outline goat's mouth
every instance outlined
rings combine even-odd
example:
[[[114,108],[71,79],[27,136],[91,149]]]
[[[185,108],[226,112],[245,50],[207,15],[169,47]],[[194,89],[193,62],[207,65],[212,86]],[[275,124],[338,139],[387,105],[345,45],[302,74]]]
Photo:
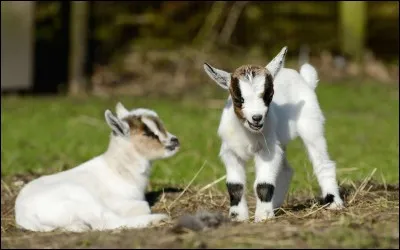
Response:
[[[170,151],[173,151],[179,149],[179,145],[169,145],[164,147],[166,148],[166,149]]]
[[[164,147],[165,149],[164,155],[163,158],[167,158],[172,156],[176,154],[179,150],[180,148],[179,144],[178,146],[176,145],[169,145]]]
[[[256,124],[250,123],[248,120],[247,122],[248,124],[251,129],[257,131],[261,130],[261,129],[263,126],[263,124]]]

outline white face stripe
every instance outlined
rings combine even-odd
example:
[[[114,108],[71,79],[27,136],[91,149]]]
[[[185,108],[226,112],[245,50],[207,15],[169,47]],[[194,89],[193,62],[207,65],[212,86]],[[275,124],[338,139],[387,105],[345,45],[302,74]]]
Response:
[[[254,91],[259,95],[263,93],[265,89],[265,77],[263,74],[262,76],[260,75],[261,76],[257,76],[253,79],[252,86]]]
[[[265,87],[264,88],[265,82],[265,77],[261,76],[255,76],[251,82],[244,80],[239,80],[239,86],[241,93],[244,102],[242,106],[242,111],[245,119],[251,122],[253,115],[260,115],[264,116],[268,109],[265,105],[264,101],[261,95],[264,91]]]
[[[254,95],[254,91],[250,83],[246,81],[239,80],[239,86],[241,93],[242,98],[246,100],[247,99],[251,99]]]
[[[243,98],[252,96],[256,95],[258,96],[262,94],[264,92],[265,88],[265,76],[260,75],[253,78],[249,75],[249,80],[245,79],[243,79],[239,80],[239,86]]]

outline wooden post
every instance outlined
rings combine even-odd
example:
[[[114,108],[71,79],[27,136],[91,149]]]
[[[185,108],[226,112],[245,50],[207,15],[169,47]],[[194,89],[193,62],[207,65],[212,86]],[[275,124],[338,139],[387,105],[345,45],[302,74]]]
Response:
[[[70,44],[69,67],[69,94],[74,95],[80,94],[86,90],[87,80],[85,73],[85,69],[87,45],[87,39],[88,7],[88,1],[71,1],[70,30]]]
[[[199,45],[205,50],[209,50],[212,47],[215,40],[215,36],[216,36],[215,32],[213,32],[213,28],[214,26],[218,21],[221,17],[224,10],[227,2],[225,1],[214,1],[212,5],[211,9],[206,18],[203,25],[193,41],[194,44]]]
[[[361,60],[363,54],[365,43],[366,12],[367,3],[364,1],[339,1],[340,24],[339,35],[341,42],[341,51],[350,54],[357,61]]]
[[[222,44],[228,44],[228,43],[235,28],[238,20],[245,6],[249,1],[236,1],[233,5],[228,15],[227,19],[223,28],[220,34],[220,39]]]

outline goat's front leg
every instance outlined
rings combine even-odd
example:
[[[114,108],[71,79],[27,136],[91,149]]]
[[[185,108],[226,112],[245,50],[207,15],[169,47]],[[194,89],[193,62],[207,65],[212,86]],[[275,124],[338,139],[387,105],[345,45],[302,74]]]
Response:
[[[234,221],[244,221],[248,219],[248,208],[247,203],[245,197],[245,183],[246,179],[245,172],[245,162],[238,157],[231,150],[225,149],[223,145],[221,148],[220,156],[225,166],[226,170],[226,184],[229,194],[230,200],[230,204],[229,217]]]
[[[270,145],[267,149],[263,149],[258,152],[255,157],[256,178],[254,184],[254,189],[257,199],[255,215],[255,222],[260,222],[267,219],[274,217],[273,204],[273,198],[275,190],[277,180],[280,169],[282,165],[283,151],[280,145]]]

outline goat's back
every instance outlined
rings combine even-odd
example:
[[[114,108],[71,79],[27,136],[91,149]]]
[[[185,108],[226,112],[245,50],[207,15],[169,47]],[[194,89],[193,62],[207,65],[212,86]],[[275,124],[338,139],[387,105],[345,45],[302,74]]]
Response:
[[[276,77],[274,81],[274,96],[271,104],[275,111],[278,121],[278,134],[280,135],[282,143],[286,144],[297,136],[297,125],[300,120],[309,120],[317,122],[323,122],[324,118],[321,110],[318,101],[315,91],[299,72],[293,69],[283,68]]]

